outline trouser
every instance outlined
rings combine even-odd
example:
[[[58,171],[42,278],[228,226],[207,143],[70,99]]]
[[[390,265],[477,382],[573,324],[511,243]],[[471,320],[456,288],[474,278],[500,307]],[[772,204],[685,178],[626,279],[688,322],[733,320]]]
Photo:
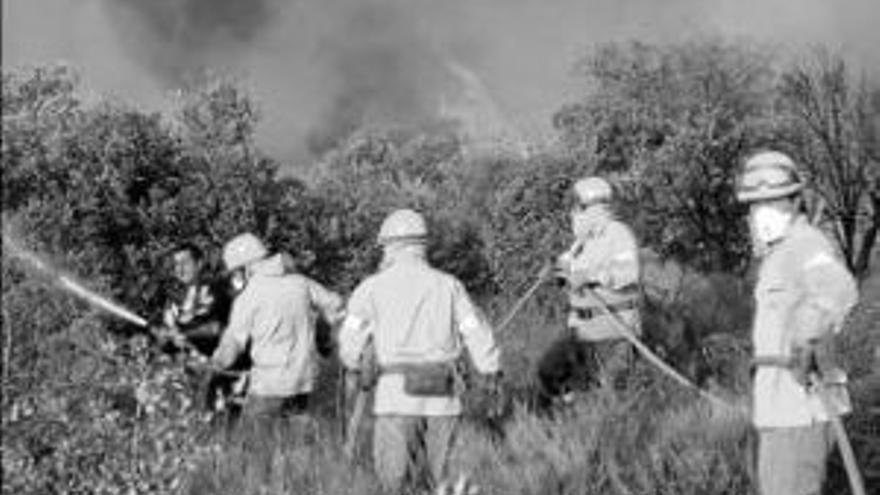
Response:
[[[613,339],[598,341],[585,341],[570,335],[552,344],[538,362],[538,382],[544,399],[549,400],[564,393],[575,390],[583,391],[607,381],[618,386],[620,381],[625,379],[634,355],[632,345],[624,339]]]
[[[829,423],[819,423],[812,425],[799,427],[759,428],[758,472],[760,491],[761,495],[819,495],[825,478],[827,456],[833,444],[832,432]]]
[[[612,384],[617,388],[623,388],[634,358],[634,349],[631,343],[623,339],[615,339],[593,342],[597,364],[600,380],[606,381]]]
[[[309,403],[309,394],[299,394],[291,396],[284,396],[280,397],[270,396],[261,396],[252,394],[248,396],[244,406],[243,416],[248,419],[264,419],[268,420],[285,418],[295,415],[304,414],[307,412]]]
[[[309,444],[315,441],[316,432],[308,415],[309,395],[305,394],[281,397],[261,396],[249,394],[244,404],[239,424],[234,430],[250,460],[257,469],[258,473],[266,479],[270,478],[276,451],[282,449],[287,445],[296,445]]]
[[[431,477],[426,481],[429,490],[445,477],[450,452],[459,420],[457,416],[421,416],[381,415],[376,417],[374,428],[373,447],[374,466],[378,477],[384,489],[393,493],[401,490],[408,477],[411,484],[418,484],[426,466]]]
[[[260,451],[271,450],[272,442],[281,439],[293,440],[293,436],[309,436],[308,425],[309,421],[308,410],[309,394],[304,394],[284,397],[270,397],[249,395],[244,405],[239,427],[235,428],[245,437],[245,444],[251,448]]]

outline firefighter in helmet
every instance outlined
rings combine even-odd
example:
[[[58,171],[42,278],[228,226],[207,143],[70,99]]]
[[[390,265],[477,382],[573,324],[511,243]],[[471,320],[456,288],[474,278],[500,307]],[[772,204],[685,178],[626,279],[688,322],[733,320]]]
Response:
[[[500,353],[490,328],[458,279],[431,266],[426,259],[427,228],[422,214],[404,208],[391,213],[381,225],[378,241],[384,252],[379,272],[360,283],[348,301],[347,315],[340,333],[340,358],[348,369],[360,369],[362,355],[371,344],[378,370],[373,409],[375,416],[373,447],[374,465],[382,485],[390,491],[400,490],[408,473],[412,475],[421,462],[426,463],[435,484],[441,482],[446,475],[448,460],[462,408],[456,385],[456,362],[467,349],[474,366],[490,384],[496,385],[500,364]]]
[[[575,205],[570,217],[574,241],[570,248],[559,256],[556,263],[556,276],[567,287],[569,303],[566,337],[552,346],[541,359],[538,368],[538,378],[544,403],[568,396],[566,392],[599,383],[610,383],[620,385],[633,355],[633,350],[621,333],[620,322],[638,335],[642,332],[639,312],[640,288],[640,267],[637,241],[630,227],[615,217],[611,209],[613,191],[609,182],[599,177],[585,177],[574,184]]]
[[[753,403],[752,419],[759,433],[759,484],[762,495],[814,495],[820,493],[825,471],[826,457],[831,446],[830,417],[848,412],[850,407],[844,384],[846,375],[833,363],[832,338],[841,329],[845,316],[857,301],[857,287],[854,279],[823,232],[809,223],[802,211],[800,194],[804,188],[804,181],[793,160],[784,153],[763,150],[748,157],[736,186],[737,199],[749,206],[748,220],[751,240],[760,263],[754,294],[756,306],[752,334],[754,352]],[[820,394],[828,401],[825,405]]]

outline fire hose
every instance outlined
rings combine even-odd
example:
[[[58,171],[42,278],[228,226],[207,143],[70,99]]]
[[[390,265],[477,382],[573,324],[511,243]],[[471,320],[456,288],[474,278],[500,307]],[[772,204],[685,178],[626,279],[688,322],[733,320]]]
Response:
[[[827,413],[835,436],[848,478],[853,495],[866,495],[863,479],[860,472],[853,448],[839,415],[835,414],[834,408],[824,385],[819,384],[815,390]]]
[[[9,233],[4,228],[3,237],[3,246],[14,256],[26,263],[37,274],[48,283],[56,285],[63,290],[91,305],[122,319],[155,336],[148,320],[119,304],[87,288],[78,282],[73,277],[66,274],[29,250],[16,241],[14,236]],[[243,373],[219,369],[206,365],[190,365],[191,369],[208,371],[219,374],[230,376],[239,376]],[[174,340],[175,344],[191,352],[199,352],[193,345],[184,338]]]
[[[834,404],[829,395],[828,386],[817,372],[811,372],[808,377],[810,388],[819,399],[828,416],[833,434],[837,443],[853,495],[866,495],[863,478],[860,471],[851,442]],[[787,369],[791,369],[793,365],[792,359],[784,356],[761,356],[753,359],[753,365],[762,366],[769,366]]]
[[[629,342],[652,364],[679,383],[698,392],[700,396],[713,403],[736,412],[740,410],[718,397],[702,389],[673,369],[654,353],[637,338],[631,328],[617,314],[610,310],[606,301],[591,288],[587,288],[588,293],[598,304],[602,312],[610,316],[615,323],[617,332]],[[854,495],[865,495],[864,482],[857,464],[853,448],[840,417],[836,414],[826,388],[817,375],[813,374],[812,378],[814,385],[814,389],[828,415],[845,467],[850,485]]]
[[[639,340],[628,324],[621,319],[619,315],[609,309],[608,303],[593,289],[586,287],[587,292],[598,304],[599,309],[604,313],[612,318],[617,332],[630,343],[652,364],[677,382],[688,388],[696,390],[701,396],[714,403],[728,407],[733,407],[720,398],[701,389],[666,363]],[[552,263],[547,263],[539,273],[534,283],[514,305],[506,317],[498,327],[499,331],[508,325],[523,305],[546,279],[552,269]]]
[[[586,291],[598,304],[599,309],[605,314],[610,316],[618,333],[635,347],[640,354],[652,364],[677,382],[698,392],[700,396],[715,404],[738,413],[742,411],[722,399],[702,389],[672,368],[640,341],[627,323],[618,315],[611,310],[607,302],[594,290],[587,286]],[[829,397],[826,387],[818,376],[814,374],[812,380],[814,384],[814,390],[821,402],[828,416],[844,463],[851,489],[854,495],[865,495],[864,482],[861,475],[852,446],[844,426]]]
[[[633,330],[618,314],[611,310],[607,302],[593,289],[589,287],[583,287],[586,292],[596,303],[601,312],[610,317],[618,334],[630,343],[646,360],[672,379],[686,388],[694,390],[702,397],[712,403],[726,408],[739,410],[722,399],[702,389],[678,372],[659,357],[638,338]]]
[[[546,263],[538,274],[534,282],[515,303],[504,319],[503,318],[496,328],[496,332],[501,332],[509,325],[519,311],[535,292],[546,280],[552,269],[552,263]]]
[[[362,387],[360,383],[356,383],[357,393],[352,413],[344,433],[345,439],[343,451],[347,459],[352,460],[354,459],[357,437],[365,410],[368,397],[368,391]],[[365,350],[361,358],[362,367],[369,366],[369,362],[375,358],[375,350],[371,337],[365,346]],[[362,369],[361,373],[365,372]]]

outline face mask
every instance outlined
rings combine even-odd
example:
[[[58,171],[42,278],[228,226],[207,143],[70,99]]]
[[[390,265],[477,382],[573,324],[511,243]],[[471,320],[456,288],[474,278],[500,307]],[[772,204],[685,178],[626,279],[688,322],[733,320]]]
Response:
[[[750,215],[750,225],[753,237],[760,244],[767,245],[779,240],[784,236],[791,222],[792,216],[791,214],[769,205],[759,205],[752,208]]]
[[[608,217],[607,213],[604,208],[594,206],[583,210],[579,210],[572,213],[572,231],[575,237],[579,239],[585,238],[591,236],[594,231],[604,224]]]

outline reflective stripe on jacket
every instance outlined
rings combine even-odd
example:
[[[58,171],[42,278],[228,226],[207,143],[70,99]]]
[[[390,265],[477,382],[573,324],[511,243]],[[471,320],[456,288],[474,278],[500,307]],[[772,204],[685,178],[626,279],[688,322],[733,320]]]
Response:
[[[793,346],[804,343],[811,339],[839,331],[846,315],[858,298],[855,280],[835,254],[833,247],[823,233],[809,224],[804,216],[798,216],[783,239],[769,248],[761,264],[754,294],[756,305],[753,333],[754,356],[777,356],[790,359]],[[815,393],[798,383],[790,370],[780,366],[759,366],[756,371],[753,390],[754,400],[753,420],[758,427],[784,427],[809,425],[817,421],[828,421],[828,416]],[[839,413],[849,412],[848,398],[842,387],[835,387],[836,405]]]
[[[346,320],[340,333],[340,357],[348,368],[358,368],[360,356],[371,335],[379,368],[392,368],[401,364],[422,364],[454,361],[460,356],[463,346],[468,349],[474,365],[480,373],[493,373],[499,370],[500,354],[491,329],[483,320],[460,281],[450,275],[431,267],[419,253],[401,252],[385,262],[382,271],[364,280],[356,289],[349,300]],[[461,403],[458,397],[412,396],[404,393],[404,376],[399,373],[385,373],[380,376],[375,392],[374,409],[375,414],[391,414],[432,416],[457,415],[461,413]]]
[[[228,326],[212,359],[216,365],[224,368],[231,366],[237,357],[250,345],[250,353],[253,364],[250,376],[250,394],[262,396],[290,396],[313,391],[316,370],[315,325],[313,311],[317,310],[321,317],[331,323],[336,323],[341,316],[343,305],[341,298],[318,283],[304,276],[285,273],[281,258],[275,255],[254,265],[253,272],[241,294],[234,301]]]

